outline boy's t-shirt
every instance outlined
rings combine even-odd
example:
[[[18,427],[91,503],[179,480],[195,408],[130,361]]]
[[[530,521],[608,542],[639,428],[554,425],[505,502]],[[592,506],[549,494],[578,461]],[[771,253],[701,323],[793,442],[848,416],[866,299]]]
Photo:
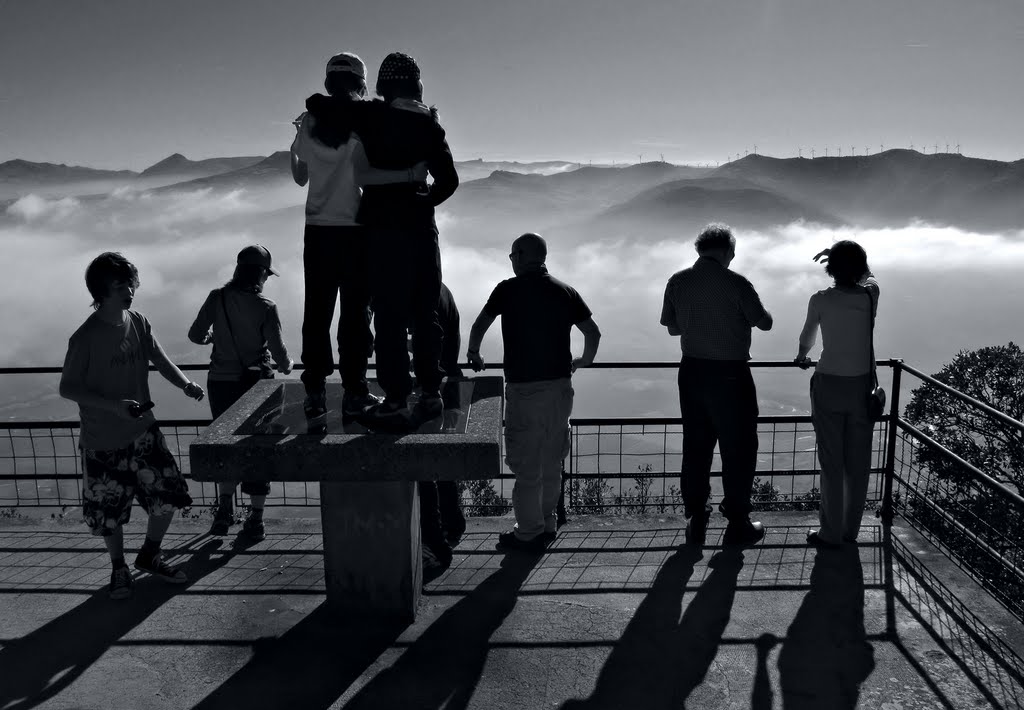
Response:
[[[148,368],[155,342],[150,323],[142,314],[129,310],[124,324],[112,325],[100,319],[96,313],[92,314],[70,338],[62,375],[63,380],[83,385],[89,392],[111,400],[133,399],[141,403],[149,401]],[[156,422],[153,413],[149,411],[134,419],[128,419],[108,411],[79,404],[81,424],[80,446],[87,449],[108,450],[126,447]]]
[[[504,369],[506,382],[517,383],[551,380],[571,377],[572,356],[570,346],[571,327],[591,317],[592,312],[575,289],[548,274],[545,268],[499,282],[483,308],[488,315],[502,317],[501,327],[504,347]]]

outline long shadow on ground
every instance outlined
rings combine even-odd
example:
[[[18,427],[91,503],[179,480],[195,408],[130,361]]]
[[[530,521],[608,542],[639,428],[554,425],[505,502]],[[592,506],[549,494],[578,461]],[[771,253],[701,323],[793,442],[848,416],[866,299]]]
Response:
[[[687,698],[703,681],[717,654],[722,637],[729,620],[743,558],[741,551],[727,549],[717,554],[707,563],[711,571],[683,612],[683,595],[702,552],[687,546],[669,557],[658,572],[650,590],[632,618],[602,669],[593,694],[585,700],[571,700],[563,705],[563,710],[591,710],[629,708],[669,708],[684,707]]]
[[[874,650],[867,640],[864,619],[864,593],[863,573],[859,552],[854,545],[838,551],[823,550],[817,553],[810,577],[810,588],[788,630],[778,661],[784,709],[795,710],[829,708],[837,710],[853,710],[857,705],[861,685],[874,669]]]
[[[122,601],[111,601],[105,587],[73,609],[23,637],[7,644],[0,651],[0,708],[7,710],[25,710],[36,707],[59,694],[76,680],[116,642],[142,623],[172,597],[187,589],[192,583],[227,563],[232,556],[226,553],[213,558],[213,554],[220,549],[223,541],[210,539],[197,549],[183,566],[191,581],[189,585],[170,585],[148,576],[136,581],[133,598]],[[175,555],[188,552],[187,545],[168,552]]]
[[[254,645],[253,659],[195,706],[196,710],[221,710],[225,708],[245,708],[249,710],[279,710],[284,707],[299,710],[316,710],[330,707],[345,690],[390,646],[406,627],[406,623],[347,618],[340,616],[325,602],[279,638],[261,640]]]
[[[516,605],[518,591],[540,558],[534,556],[510,555],[503,559],[500,568],[444,613],[409,647],[393,666],[377,675],[345,705],[346,710],[378,710],[382,708],[403,708],[461,710],[468,706],[482,673],[488,654],[489,640]]]
[[[283,636],[257,644],[251,661],[196,706],[193,710],[219,710],[226,707],[242,707],[248,710],[278,710],[283,707],[319,710],[329,707],[394,643],[407,624],[340,618],[325,603]],[[465,708],[479,680],[486,659],[489,638],[515,606],[518,591],[536,563],[536,557],[509,556],[499,569],[443,614],[400,656],[394,665],[375,676],[346,704],[345,708]]]

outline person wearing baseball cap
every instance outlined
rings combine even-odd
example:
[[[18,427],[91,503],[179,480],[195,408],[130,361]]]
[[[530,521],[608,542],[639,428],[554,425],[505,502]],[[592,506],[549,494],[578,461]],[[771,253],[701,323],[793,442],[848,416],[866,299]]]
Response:
[[[341,296],[341,310],[338,326],[338,365],[344,389],[342,401],[343,415],[356,415],[380,401],[369,392],[366,374],[372,344],[367,234],[356,219],[362,192],[354,177],[355,154],[362,155],[362,146],[346,118],[366,94],[366,66],[358,56],[347,51],[331,56],[326,65],[324,85],[328,95],[307,102],[307,111],[297,119],[297,133],[290,149],[293,180],[300,186],[308,186],[305,213],[303,264],[305,287],[301,359],[305,366],[302,377],[306,393],[304,409],[311,421],[326,415],[326,380],[335,370],[331,340],[331,329],[337,300]],[[404,183],[425,179],[425,167],[417,174],[409,170],[364,170],[363,181],[383,184]]]
[[[255,244],[244,247],[238,254],[233,276],[223,287],[211,290],[187,333],[191,342],[201,345],[213,344],[207,389],[213,419],[217,419],[260,379],[274,379],[271,357],[276,364],[278,373],[289,374],[294,366],[283,339],[281,322],[276,304],[261,293],[270,275],[280,275],[272,267],[272,255],[266,247]],[[243,537],[253,542],[265,539],[263,512],[265,500],[270,490],[270,481],[247,481],[242,483],[242,492],[250,496],[251,510],[241,532]],[[219,500],[211,534],[226,535],[234,520],[233,504],[237,482],[222,482],[218,484]]]
[[[279,276],[279,273],[272,268],[272,256],[268,249],[258,244],[245,247],[238,253],[236,265],[258,266],[263,268],[271,275]]]

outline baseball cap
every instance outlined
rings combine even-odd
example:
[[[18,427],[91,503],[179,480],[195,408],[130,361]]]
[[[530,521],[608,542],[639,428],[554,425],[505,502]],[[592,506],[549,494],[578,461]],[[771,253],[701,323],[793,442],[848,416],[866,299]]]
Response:
[[[335,72],[339,72],[352,74],[364,80],[366,76],[366,68],[364,63],[357,55],[347,52],[343,52],[333,56],[327,63],[326,72],[328,75]]]
[[[245,247],[238,253],[237,260],[237,264],[242,265],[257,265],[266,268],[271,275],[280,275],[276,271],[271,268],[272,259],[271,254],[266,248],[257,244]]]

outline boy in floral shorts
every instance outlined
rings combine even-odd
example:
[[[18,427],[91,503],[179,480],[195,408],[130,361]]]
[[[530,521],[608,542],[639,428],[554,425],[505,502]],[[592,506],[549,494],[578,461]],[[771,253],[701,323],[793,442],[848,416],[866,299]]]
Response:
[[[193,399],[202,400],[205,394],[201,386],[189,380],[165,355],[144,315],[129,309],[139,282],[138,269],[120,253],[105,252],[92,261],[86,271],[86,283],[92,297],[95,311],[70,338],[60,383],[60,395],[79,404],[81,424],[80,443],[84,473],[83,490],[84,518],[94,534],[103,536],[112,562],[110,597],[117,600],[131,596],[133,580],[124,558],[123,527],[129,520],[135,498],[149,514],[146,539],[135,560],[135,568],[176,584],[188,582],[185,573],[166,564],[159,548],[175,511],[192,504],[187,485],[147,405],[151,407],[147,368],[151,362],[165,378]]]

